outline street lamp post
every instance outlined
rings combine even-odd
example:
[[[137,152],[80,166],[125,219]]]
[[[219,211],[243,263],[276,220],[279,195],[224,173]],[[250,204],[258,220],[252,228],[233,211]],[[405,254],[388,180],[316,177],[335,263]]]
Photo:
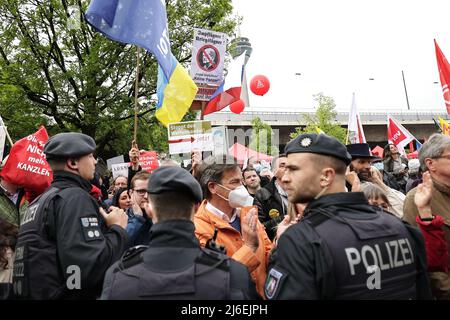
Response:
[[[402,69],[402,75],[404,87],[406,99],[408,110],[410,110],[410,108],[408,96],[406,85],[405,80],[404,73]]]

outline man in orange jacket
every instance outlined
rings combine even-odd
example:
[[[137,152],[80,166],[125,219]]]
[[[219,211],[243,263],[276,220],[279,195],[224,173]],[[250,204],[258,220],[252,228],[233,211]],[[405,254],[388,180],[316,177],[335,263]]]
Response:
[[[206,167],[201,176],[200,180],[206,201],[204,200],[194,217],[195,233],[203,247],[213,238],[216,230],[215,242],[225,247],[227,255],[247,266],[259,294],[264,298],[264,284],[266,277],[268,260],[272,245],[262,225],[258,220],[257,209],[251,206],[253,199],[242,184],[242,174],[240,168],[233,158],[226,157]]]

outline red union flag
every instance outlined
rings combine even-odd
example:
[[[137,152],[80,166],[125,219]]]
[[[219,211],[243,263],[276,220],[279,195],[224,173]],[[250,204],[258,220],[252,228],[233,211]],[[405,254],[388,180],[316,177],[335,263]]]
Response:
[[[388,115],[388,141],[393,144],[396,145],[399,149],[403,150],[406,145],[410,142],[416,140],[414,136],[405,128],[393,118]]]
[[[53,178],[53,174],[47,162],[43,152],[44,146],[48,139],[48,135],[45,127],[41,126],[37,132],[26,137],[16,142],[12,147],[7,161],[1,172],[1,177],[9,182],[25,188],[29,192],[36,194],[42,193],[50,184]]]
[[[440,79],[442,87],[444,99],[446,106],[447,110],[447,114],[450,114],[450,92],[449,88],[450,80],[450,66],[446,58],[440,49],[436,41],[434,39],[436,54],[437,62],[439,71]]]

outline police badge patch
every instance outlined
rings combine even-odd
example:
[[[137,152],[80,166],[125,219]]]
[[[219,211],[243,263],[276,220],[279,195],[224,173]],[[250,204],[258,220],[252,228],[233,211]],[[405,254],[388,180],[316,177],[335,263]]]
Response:
[[[82,228],[83,235],[85,239],[86,242],[88,242],[96,240],[101,240],[104,238],[103,237],[100,230],[98,220],[96,217],[82,217],[84,218],[80,218],[80,220]]]
[[[283,274],[275,269],[276,268],[272,268],[269,272],[265,285],[265,294],[268,299],[272,299],[274,296],[280,283],[283,276]]]

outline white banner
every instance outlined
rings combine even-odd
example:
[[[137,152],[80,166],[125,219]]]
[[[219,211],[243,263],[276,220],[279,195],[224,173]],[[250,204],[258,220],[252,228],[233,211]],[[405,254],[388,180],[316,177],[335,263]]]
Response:
[[[196,84],[200,84],[214,86],[219,86],[223,78],[223,70],[227,39],[227,35],[224,33],[216,32],[208,30],[195,28],[194,31],[194,39],[192,47],[192,57],[190,75]]]

